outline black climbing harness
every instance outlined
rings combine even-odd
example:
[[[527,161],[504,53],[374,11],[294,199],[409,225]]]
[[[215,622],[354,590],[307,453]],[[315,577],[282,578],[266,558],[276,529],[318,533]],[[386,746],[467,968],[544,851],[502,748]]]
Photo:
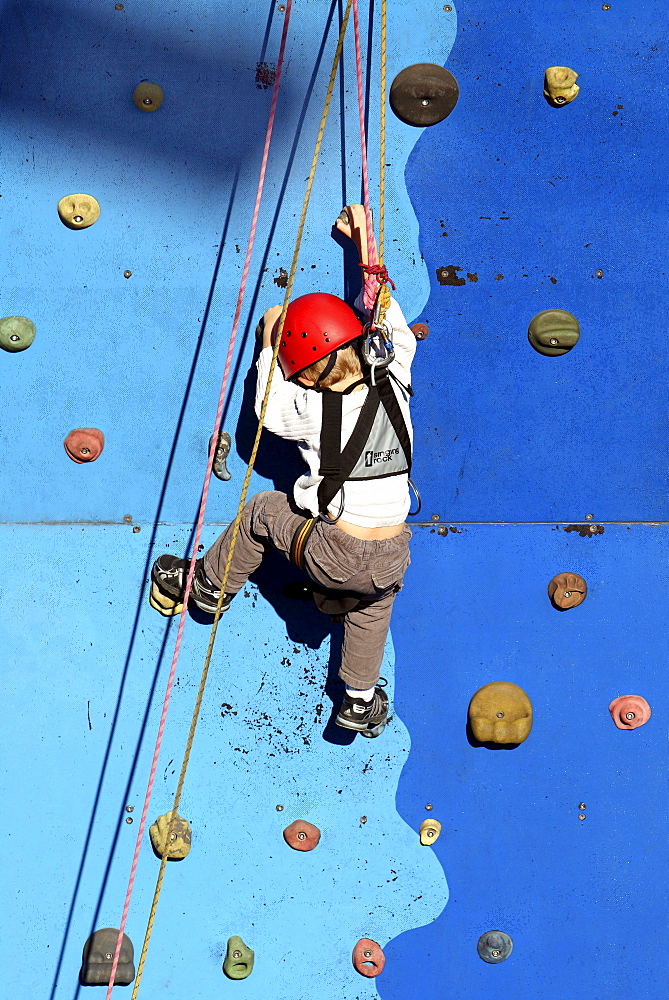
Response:
[[[371,381],[369,376],[359,380],[347,388],[343,393],[321,389],[323,405],[320,446],[321,460],[319,475],[323,477],[318,488],[318,505],[321,519],[333,524],[341,517],[344,507],[344,484],[348,481],[358,481],[384,478],[406,474],[410,477],[412,456],[411,439],[391,379],[397,382],[409,395],[413,394],[410,387],[403,386],[385,366],[374,371],[374,382],[369,385],[367,397],[346,446],[341,449],[342,397],[363,383]],[[339,510],[335,518],[328,516],[329,505],[340,491],[342,495]]]

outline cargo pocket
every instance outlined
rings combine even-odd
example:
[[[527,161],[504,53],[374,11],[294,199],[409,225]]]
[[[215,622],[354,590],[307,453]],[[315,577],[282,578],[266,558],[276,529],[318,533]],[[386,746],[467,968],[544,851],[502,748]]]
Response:
[[[375,587],[381,590],[388,590],[395,584],[400,585],[404,574],[410,562],[408,544],[406,543],[394,547],[390,552],[380,553],[374,558],[370,567],[370,574]]]
[[[347,550],[345,545],[338,544],[339,540],[336,536],[329,541],[317,536],[314,532],[305,552],[305,567],[315,580],[326,586],[332,583],[340,586],[359,574],[364,567],[364,561],[360,555]]]

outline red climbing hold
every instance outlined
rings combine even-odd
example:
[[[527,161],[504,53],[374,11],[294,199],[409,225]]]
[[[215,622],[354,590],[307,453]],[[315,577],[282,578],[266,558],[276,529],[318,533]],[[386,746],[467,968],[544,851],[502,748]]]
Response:
[[[297,820],[284,829],[283,834],[285,841],[291,848],[301,851],[309,851],[315,848],[319,842],[320,838],[320,830],[315,826],[308,822],[301,820]]]
[[[65,449],[69,457],[74,461],[80,464],[97,460],[104,447],[104,436],[100,430],[93,428],[81,428],[70,431],[64,442]]]
[[[609,710],[616,726],[620,729],[634,729],[646,723],[651,715],[651,709],[648,703],[643,697],[635,695],[626,695],[614,699],[609,706]]]
[[[370,939],[362,938],[356,945],[353,951],[353,963],[357,971],[364,976],[370,978],[375,977],[383,971],[385,964],[385,956],[382,949],[377,943]]]

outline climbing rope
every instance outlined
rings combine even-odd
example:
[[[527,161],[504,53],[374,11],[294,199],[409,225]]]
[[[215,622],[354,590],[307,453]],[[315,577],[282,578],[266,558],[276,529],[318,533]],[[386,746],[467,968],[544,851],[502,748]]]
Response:
[[[379,241],[378,248],[379,264],[384,265],[385,247],[385,183],[386,131],[386,57],[387,35],[387,5],[386,0],[381,0],[380,17],[380,123],[379,146]]]
[[[383,266],[383,259],[378,257],[374,238],[373,221],[370,204],[367,141],[365,126],[365,110],[358,7],[358,0],[353,0],[356,75],[361,151],[361,167],[364,205],[366,220],[368,259],[368,265],[361,265],[368,276],[365,280],[363,298],[365,306],[370,312],[373,322],[379,325],[383,323],[390,300],[390,292],[387,286],[388,278],[387,272]],[[382,220],[385,208],[385,104],[386,38],[385,1],[382,6],[381,54],[381,75],[382,81],[380,139],[381,158],[380,171],[380,209]],[[370,281],[371,276],[377,280]]]
[[[106,996],[106,1000],[111,997],[133,890],[139,854],[143,838],[165,725],[185,624],[188,600],[192,584],[204,519],[213,464],[221,423],[223,408],[253,248],[274,123],[292,4],[292,0],[287,0],[276,71],[256,196],[246,255],[239,290],[218,402],[214,428],[205,475],[192,552],[177,635],[158,731],[142,813],[139,826],[115,952]],[[176,809],[172,816],[167,838],[169,844]]]
[[[386,120],[386,91],[387,87],[386,74],[387,44],[387,0],[381,0],[380,17],[380,121],[379,144],[379,264],[384,267],[385,251],[385,196]],[[390,291],[385,283],[379,293],[379,321],[383,322],[390,303]]]
[[[276,367],[282,332],[295,278],[306,217],[342,49],[351,8],[352,0],[347,0],[331,71],[323,110],[305,193],[292,261],[265,391],[254,442],[242,487],[237,513],[234,519],[229,551],[220,586],[220,592],[211,632],[179,777],[175,794],[155,889],[131,1000],[136,1000],[142,976],[163,882],[172,831],[180,802],[211,661],[226,588],[232,563],[242,515],[260,441],[273,377]],[[186,612],[190,584],[193,574],[199,536],[196,534],[180,626]],[[209,458],[207,476],[212,470],[214,441]],[[122,924],[115,959],[117,964],[123,932]],[[113,967],[107,997],[111,994],[115,971]],[[285,23],[282,40],[282,54],[286,27]],[[124,910],[124,920],[127,915],[127,906]],[[217,428],[220,421],[220,414],[217,418]],[[290,2],[286,12],[288,16]]]

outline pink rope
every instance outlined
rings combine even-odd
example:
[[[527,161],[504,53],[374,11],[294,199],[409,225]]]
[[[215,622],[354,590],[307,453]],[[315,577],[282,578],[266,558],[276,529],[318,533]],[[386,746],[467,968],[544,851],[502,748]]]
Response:
[[[355,47],[358,106],[361,145],[363,194],[363,202],[365,210],[366,220],[368,259],[369,265],[376,265],[378,261],[377,247],[374,237],[373,223],[370,206],[369,187],[369,176],[367,154],[367,143],[364,119],[364,109],[363,81],[358,6],[358,0],[352,0]],[[365,280],[363,298],[365,308],[371,311],[375,303],[378,286],[378,282],[373,274],[369,274]]]
[[[203,525],[214,458],[234,349],[246,287],[264,184],[270,145],[276,112],[280,82],[292,4],[292,0],[287,0],[277,65],[257,191],[247,249],[234,316],[217,409],[212,441],[207,464],[195,535],[176,641],[169,675],[137,838],[106,998],[108,1000],[112,994],[135,878],[139,854],[143,838],[173,684],[184,630],[188,604]]]

